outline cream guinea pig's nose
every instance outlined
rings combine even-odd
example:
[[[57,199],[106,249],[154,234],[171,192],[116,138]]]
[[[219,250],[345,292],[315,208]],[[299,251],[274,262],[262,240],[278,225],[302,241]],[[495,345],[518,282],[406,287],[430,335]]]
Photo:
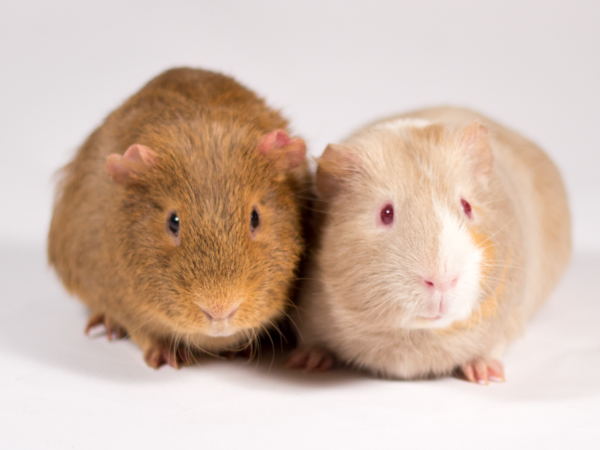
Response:
[[[433,277],[424,278],[426,277],[421,277],[421,283],[428,289],[435,290],[443,292],[455,287],[458,281],[459,277],[457,276],[443,278]]]
[[[225,308],[214,307],[210,308],[206,307],[201,307],[202,312],[206,315],[208,319],[214,322],[217,322],[232,319],[238,310],[238,306],[233,306],[235,307]]]

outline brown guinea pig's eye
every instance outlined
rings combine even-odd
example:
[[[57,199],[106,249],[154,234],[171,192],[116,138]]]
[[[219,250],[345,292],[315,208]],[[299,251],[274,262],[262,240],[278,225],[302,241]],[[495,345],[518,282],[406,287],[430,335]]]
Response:
[[[169,217],[167,225],[169,231],[174,237],[178,237],[179,234],[180,224],[179,218],[176,213],[172,213]]]
[[[256,207],[252,209],[250,220],[250,229],[251,233],[254,233],[256,229],[260,226],[260,217]]]

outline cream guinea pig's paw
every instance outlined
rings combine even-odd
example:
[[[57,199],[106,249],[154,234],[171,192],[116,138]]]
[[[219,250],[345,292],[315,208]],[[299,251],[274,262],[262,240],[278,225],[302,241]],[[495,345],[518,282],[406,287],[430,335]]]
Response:
[[[497,360],[485,360],[477,359],[461,366],[455,370],[454,375],[458,378],[471,382],[485,385],[489,385],[489,381],[504,382],[505,380],[504,369],[502,363]]]

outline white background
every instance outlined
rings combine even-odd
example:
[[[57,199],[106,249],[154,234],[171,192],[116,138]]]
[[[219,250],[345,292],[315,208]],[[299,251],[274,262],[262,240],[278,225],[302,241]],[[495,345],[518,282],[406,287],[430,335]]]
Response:
[[[105,1],[92,2],[57,0],[0,3],[0,250],[0,448],[149,448],[176,445],[210,448],[361,448],[434,447],[455,448],[565,448],[566,444],[588,449],[600,444],[600,298],[600,150],[600,3],[594,0],[544,1],[323,1]],[[379,117],[427,105],[452,104],[472,107],[514,128],[540,144],[556,162],[563,173],[571,199],[576,257],[564,282],[506,358],[508,383],[481,389],[453,379],[414,383],[385,382],[342,370],[313,378],[280,370],[281,360],[253,363],[212,361],[176,372],[166,367],[155,373],[144,366],[140,353],[129,341],[113,344],[81,335],[87,311],[65,294],[45,265],[43,247],[51,212],[54,172],[69,159],[77,147],[102,119],[149,79],[168,67],[187,65],[226,72],[256,91],[289,117],[296,132],[306,138],[312,155],[318,156],[327,143],[338,141],[358,126]]]

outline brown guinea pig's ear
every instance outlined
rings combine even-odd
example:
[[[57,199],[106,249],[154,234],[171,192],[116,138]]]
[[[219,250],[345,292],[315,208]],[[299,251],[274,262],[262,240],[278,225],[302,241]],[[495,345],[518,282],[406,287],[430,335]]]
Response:
[[[343,145],[329,144],[326,148],[321,156],[318,160],[318,164],[316,176],[316,186],[318,195],[324,200],[330,201],[344,189],[345,183],[356,174],[360,172],[360,158],[348,147]]]
[[[470,161],[472,161],[474,173],[477,179],[484,184],[487,184],[492,171],[493,161],[493,154],[488,139],[488,132],[487,128],[477,121],[463,129],[460,139],[462,147],[466,150]]]
[[[156,164],[157,155],[153,150],[146,146],[138,144],[134,144],[127,149],[124,155],[114,154],[110,154],[107,158],[106,168],[109,175],[113,182],[122,185],[126,185],[130,184],[136,180],[136,176],[147,171]]]
[[[284,130],[278,129],[265,135],[259,142],[257,148],[259,154],[264,155],[276,161],[276,165],[280,170],[287,171],[297,167],[305,160],[306,154],[306,145],[303,139],[299,138],[291,138]]]

